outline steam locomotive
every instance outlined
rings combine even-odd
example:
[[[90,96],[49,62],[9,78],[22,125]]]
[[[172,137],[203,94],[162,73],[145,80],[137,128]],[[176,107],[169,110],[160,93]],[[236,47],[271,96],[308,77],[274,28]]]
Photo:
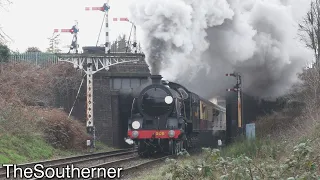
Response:
[[[212,143],[216,145],[220,145],[224,142],[226,134],[226,109],[207,100],[190,91],[181,85],[173,82],[163,81],[161,75],[154,75],[150,77],[152,81],[135,90],[132,103],[130,116],[128,120],[128,137],[126,141],[136,144],[138,148],[138,152],[140,156],[145,156],[157,152],[161,152],[169,154],[176,154],[180,152],[184,149],[189,149],[199,145],[203,142]]]

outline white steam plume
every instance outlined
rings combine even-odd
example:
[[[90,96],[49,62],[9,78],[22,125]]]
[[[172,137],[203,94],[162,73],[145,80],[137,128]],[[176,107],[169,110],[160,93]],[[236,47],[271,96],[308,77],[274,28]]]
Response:
[[[215,95],[219,95],[232,85],[225,74],[235,70],[243,74],[244,89],[252,95],[261,96],[274,96],[282,95],[297,79],[296,75],[311,58],[312,53],[306,50],[299,40],[297,33],[299,20],[305,15],[308,9],[310,0],[298,1],[294,0],[178,0],[139,0],[130,6],[132,20],[141,27],[145,35],[143,44],[146,54],[147,61],[153,74],[161,74],[169,80],[177,81],[205,97],[209,98]]]

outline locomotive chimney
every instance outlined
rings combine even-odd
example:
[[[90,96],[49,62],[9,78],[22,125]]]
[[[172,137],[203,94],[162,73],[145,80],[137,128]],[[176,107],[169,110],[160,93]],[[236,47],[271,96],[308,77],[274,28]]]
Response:
[[[161,75],[151,75],[152,84],[160,84],[162,77]]]

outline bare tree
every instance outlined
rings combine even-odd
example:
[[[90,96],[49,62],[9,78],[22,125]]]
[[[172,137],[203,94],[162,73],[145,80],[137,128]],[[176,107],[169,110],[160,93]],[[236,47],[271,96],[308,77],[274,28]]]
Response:
[[[41,52],[39,48],[37,47],[28,47],[26,51],[27,52]]]
[[[124,33],[123,35],[119,35],[117,39],[114,43],[111,44],[111,51],[114,52],[131,52],[131,48],[129,43],[128,43],[126,39],[126,35]]]
[[[52,53],[57,53],[61,52],[61,49],[59,48],[60,42],[60,37],[59,39],[60,34],[56,34],[54,33],[52,37],[48,38],[49,42],[49,48],[47,48],[47,52]]]
[[[314,51],[314,55],[316,62],[316,66],[320,66],[320,60],[319,53],[320,49],[319,45],[320,41],[320,0],[313,0],[310,4],[310,8],[306,16],[303,20],[301,24],[299,24],[300,35],[302,40],[305,42],[306,46]]]
[[[0,44],[5,44],[9,38],[11,41],[11,39],[3,30],[1,26],[0,27]],[[12,3],[10,0],[0,0],[0,6],[2,9],[6,6]]]

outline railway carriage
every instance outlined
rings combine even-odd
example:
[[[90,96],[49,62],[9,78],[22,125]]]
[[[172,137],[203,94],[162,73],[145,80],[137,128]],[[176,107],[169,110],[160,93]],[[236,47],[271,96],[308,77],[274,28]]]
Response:
[[[226,109],[202,98],[184,87],[176,83],[161,80],[162,77],[158,75],[151,76],[152,81],[137,89],[133,95],[131,111],[131,115],[128,121],[128,139],[125,141],[135,143],[138,147],[138,151],[141,156],[148,155],[157,152],[162,152],[170,154],[176,154],[185,149],[191,148],[200,144],[205,146],[216,145],[218,141],[223,142],[226,129]]]

